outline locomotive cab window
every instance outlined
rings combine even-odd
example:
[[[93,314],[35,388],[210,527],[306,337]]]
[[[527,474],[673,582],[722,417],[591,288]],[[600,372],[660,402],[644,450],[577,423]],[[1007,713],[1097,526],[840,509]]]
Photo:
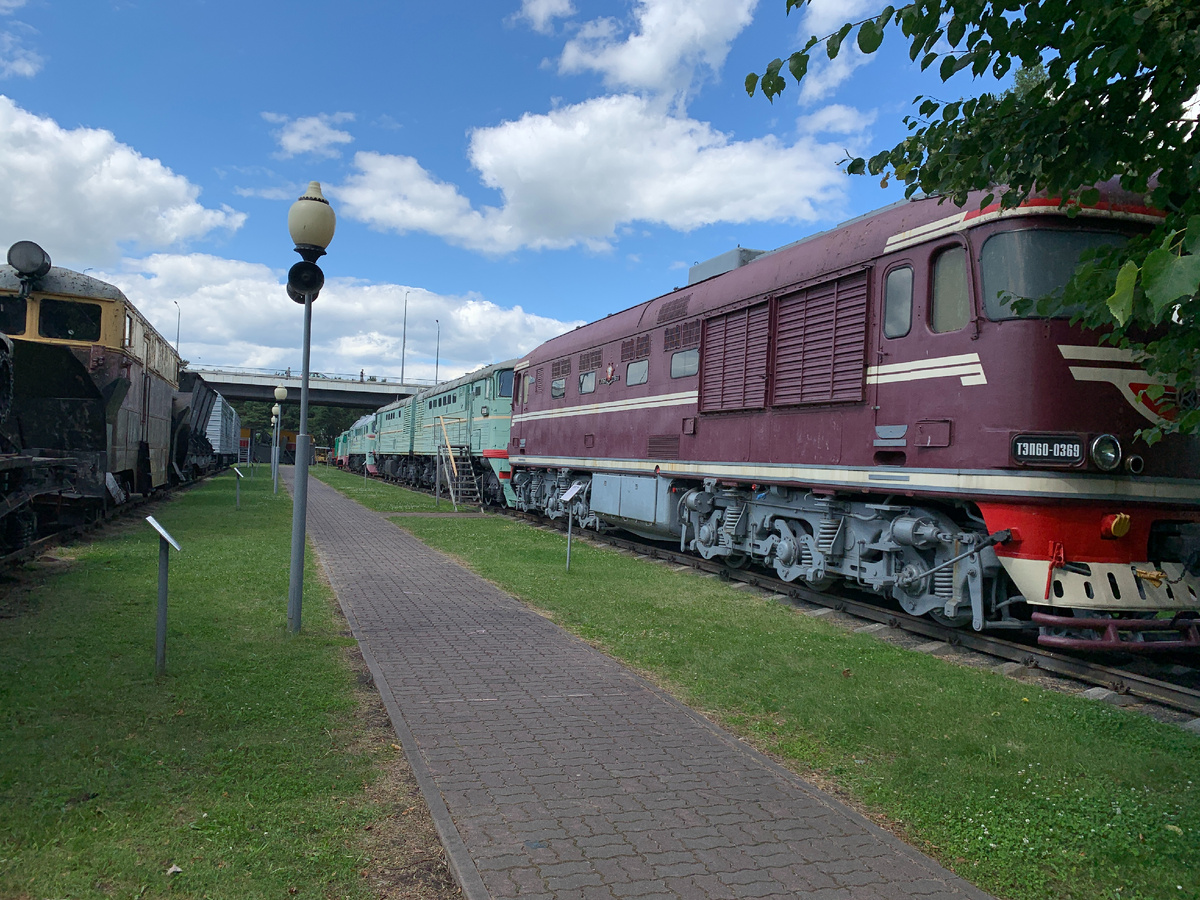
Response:
[[[671,359],[671,378],[679,378],[694,375],[698,372],[699,358],[699,348],[694,348],[673,353]]]
[[[44,297],[40,302],[39,323],[38,330],[40,336],[52,339],[84,341],[98,341],[101,333],[101,307],[97,304],[55,300]]]
[[[997,233],[988,238],[981,251],[980,264],[984,310],[989,319],[999,320],[1023,317],[1010,306],[1014,298],[1037,300],[1058,296],[1074,273],[1084,252],[1104,246],[1123,246],[1128,238],[1111,232],[1057,230],[1038,228]],[[1068,318],[1077,310],[1065,309],[1056,314]],[[1031,309],[1024,316],[1033,317],[1037,313]]]
[[[498,397],[507,398],[511,398],[513,394],[514,371],[508,370],[499,373],[497,377],[498,385]]]
[[[595,392],[596,380],[596,374],[593,370],[579,374],[579,394],[589,394]]]
[[[554,399],[562,399],[565,395],[565,378],[558,378],[551,381],[551,397]]]
[[[25,333],[26,325],[27,299],[9,296],[0,300],[0,331],[9,335],[21,335]]]
[[[648,379],[648,368],[649,360],[643,359],[628,364],[626,372],[626,384],[632,386],[646,383]]]
[[[934,259],[931,313],[930,325],[934,332],[943,333],[958,331],[966,326],[970,317],[970,297],[968,289],[967,254],[965,247],[958,246],[942,251]]]
[[[888,338],[899,338],[907,335],[911,328],[911,322],[913,299],[913,271],[911,267],[906,266],[888,271],[885,284],[884,317],[884,335]]]

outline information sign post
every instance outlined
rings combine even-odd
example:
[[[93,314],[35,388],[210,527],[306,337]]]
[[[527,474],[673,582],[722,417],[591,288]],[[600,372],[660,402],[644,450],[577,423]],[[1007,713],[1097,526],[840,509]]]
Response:
[[[167,531],[151,516],[147,516],[146,520],[160,536],[157,612],[155,663],[156,675],[160,676],[165,675],[167,619],[168,571],[169,550],[172,546],[177,551],[181,551],[181,547]]]

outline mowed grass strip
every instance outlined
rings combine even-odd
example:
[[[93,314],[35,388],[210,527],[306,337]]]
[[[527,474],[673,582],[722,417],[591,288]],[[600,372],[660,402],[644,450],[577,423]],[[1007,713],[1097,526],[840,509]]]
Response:
[[[342,653],[353,640],[341,635],[328,595],[309,556],[302,634],[285,631],[291,508],[287,493],[272,496],[268,468],[262,467],[242,482],[240,511],[235,510],[232,474],[223,475],[155,508],[153,514],[182,545],[183,553],[171,551],[167,675],[156,681],[154,670],[158,537],[139,515],[110,536],[55,552],[63,562],[36,565],[17,583],[7,580],[9,618],[0,621],[0,896],[9,898],[162,897],[260,898],[364,896],[358,829],[376,813],[360,801],[364,782],[374,776],[368,752],[347,750],[354,737],[352,680]]]
[[[313,466],[308,470],[312,476],[335,488],[345,495],[355,500],[367,508],[379,512],[453,512],[453,507],[444,490],[440,503],[435,505],[435,498],[431,495],[413,491],[376,479],[367,479],[344,470],[329,466]]]
[[[1122,898],[1197,898],[1200,892],[1200,737],[1142,716],[893,647],[870,636],[844,632],[775,602],[706,578],[575,541],[570,574],[564,572],[566,537],[492,517],[481,519],[403,519],[396,523],[431,545],[455,555],[484,577],[551,615],[555,621],[657,680],[672,692],[802,773],[812,773],[887,819],[915,844],[987,891],[1015,900]]]

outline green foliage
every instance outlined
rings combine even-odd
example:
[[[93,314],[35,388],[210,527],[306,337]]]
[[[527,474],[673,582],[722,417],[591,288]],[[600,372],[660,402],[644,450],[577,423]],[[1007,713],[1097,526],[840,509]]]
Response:
[[[285,495],[274,496],[264,470],[241,484],[241,510],[235,510],[232,472],[210,481],[155,509],[155,517],[181,542],[182,553],[170,552],[166,677],[154,677],[158,537],[140,518],[98,541],[56,552],[59,561],[34,563],[21,610],[0,620],[0,897],[110,897],[309,898],[366,896],[361,876],[361,828],[381,815],[362,802],[363,783],[374,777],[370,755],[350,747],[356,741],[352,677],[341,655],[350,644],[309,554],[303,632],[295,637],[285,630],[291,507]],[[21,589],[9,583],[7,601]]]
[[[310,406],[309,413],[308,429],[315,446],[332,446],[333,440],[348,428],[367,411],[362,409],[347,407]],[[269,441],[272,402],[242,400],[230,402],[241,418],[242,427],[261,432]],[[299,426],[299,405],[297,396],[294,401],[281,404],[284,431],[297,431]]]
[[[569,573],[564,571],[566,537],[491,517],[463,519],[407,518],[398,523],[427,543],[466,560],[481,575],[549,614],[555,621],[639,671],[803,773],[818,769],[823,777],[897,824],[913,842],[974,883],[1009,900],[1200,897],[1200,808],[1195,770],[1200,763],[1200,738],[1133,713],[899,649],[871,636],[850,633],[728,584],[589,545],[576,536]]]
[[[1200,150],[1196,105],[1187,106],[1200,90],[1200,4],[1137,0],[918,0],[807,41],[803,54],[823,44],[830,59],[841,53],[846,36],[857,26],[859,50],[874,53],[890,30],[908,43],[910,58],[924,70],[936,63],[942,82],[962,72],[1001,79],[1015,69],[1014,89],[949,101],[918,95],[914,112],[903,119],[909,134],[892,148],[846,162],[846,172],[897,178],[910,196],[920,190],[965,206],[972,191],[989,191],[981,206],[995,202],[994,187],[1003,208],[1014,208],[1035,192],[1060,198],[1069,215],[1100,198],[1095,186],[1118,178],[1122,188],[1143,196],[1166,216],[1154,230],[1117,251],[1085,262],[1062,296],[1060,308],[1079,310],[1077,322],[1109,333],[1108,341],[1135,351],[1152,374],[1188,393],[1200,379]],[[787,87],[776,59],[762,78],[747,77],[746,90],[773,99]],[[1200,410],[1176,409],[1177,418],[1161,430],[1200,430]],[[789,13],[807,0],[786,0]],[[796,81],[807,73],[788,66]]]

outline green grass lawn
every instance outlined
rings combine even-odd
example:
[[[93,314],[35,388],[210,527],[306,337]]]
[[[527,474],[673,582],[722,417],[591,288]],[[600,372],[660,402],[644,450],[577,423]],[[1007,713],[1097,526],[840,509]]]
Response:
[[[369,509],[379,512],[453,512],[453,506],[444,491],[440,503],[436,507],[433,495],[411,491],[377,479],[366,479],[362,476],[329,466],[312,466],[309,470],[312,476],[332,486]]]
[[[497,518],[477,519],[407,519],[397,523],[431,545],[454,554],[495,584],[549,613],[559,623],[654,678],[670,690],[802,773],[809,772],[887,818],[914,843],[984,889],[1014,900],[1041,898],[1152,900],[1200,896],[1200,737],[1139,715],[892,647],[872,637],[848,633],[721,582],[575,542],[571,573],[564,573],[565,537]]]
[[[7,898],[164,897],[168,895],[221,898],[365,896],[357,829],[375,813],[359,800],[373,769],[368,753],[354,750],[353,690],[343,652],[354,640],[344,634],[312,562],[307,571],[303,633],[294,637],[285,630],[291,507],[286,492],[272,497],[268,468],[260,467],[255,478],[242,481],[242,509],[235,512],[232,474],[223,475],[155,508],[153,514],[182,545],[183,553],[171,552],[167,675],[156,681],[154,670],[158,538],[140,515],[102,539],[57,551],[63,562],[34,564],[19,584],[6,577],[4,607],[13,617],[0,619],[0,895]]]

